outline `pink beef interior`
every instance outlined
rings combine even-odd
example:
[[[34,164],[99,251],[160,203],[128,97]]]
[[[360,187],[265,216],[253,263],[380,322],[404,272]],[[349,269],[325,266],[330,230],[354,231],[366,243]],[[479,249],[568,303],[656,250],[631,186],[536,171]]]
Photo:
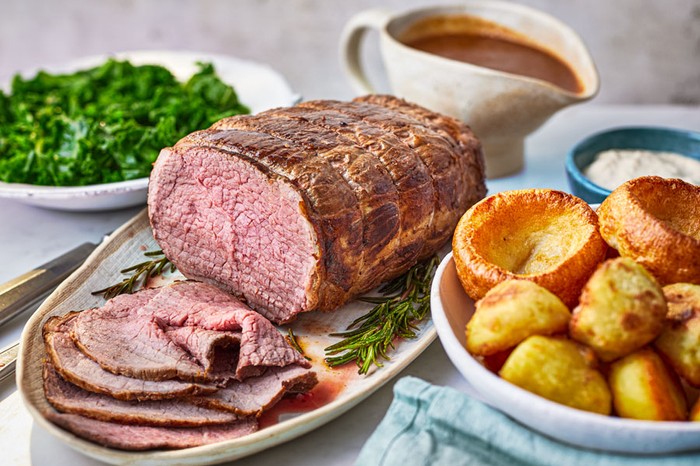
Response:
[[[185,276],[214,283],[246,300],[250,306],[273,321],[284,322],[315,305],[309,297],[317,296],[319,248],[316,234],[303,209],[304,202],[299,193],[286,182],[272,177],[244,158],[209,147],[192,147],[185,149],[163,149],[151,177],[149,200],[152,221],[157,218],[158,225],[153,225],[157,240],[166,254]]]

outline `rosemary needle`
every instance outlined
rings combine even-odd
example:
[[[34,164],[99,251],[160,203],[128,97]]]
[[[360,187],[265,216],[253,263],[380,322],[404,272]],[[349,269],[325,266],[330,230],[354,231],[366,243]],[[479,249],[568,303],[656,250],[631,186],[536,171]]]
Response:
[[[286,337],[287,342],[298,352],[307,360],[311,361],[311,358],[306,355],[304,351],[301,347],[298,341],[296,336],[293,331],[292,328],[288,328],[288,333]]]
[[[389,360],[389,350],[394,348],[394,340],[398,338],[410,339],[416,337],[417,323],[423,320],[430,310],[430,285],[439,261],[436,255],[429,260],[415,266],[405,274],[389,282],[378,290],[383,296],[361,298],[360,300],[375,305],[371,310],[351,323],[346,331],[330,335],[344,338],[340,342],[325,348],[327,364],[332,367],[355,361],[361,374],[366,374],[373,365],[382,366],[381,360]]]
[[[144,252],[144,255],[150,259],[121,270],[120,273],[125,274],[132,274],[120,282],[97,291],[92,292],[93,295],[102,295],[106,299],[110,299],[121,294],[127,293],[130,294],[143,287],[150,278],[160,275],[166,272],[174,272],[176,269],[173,263],[164,255],[162,250]]]

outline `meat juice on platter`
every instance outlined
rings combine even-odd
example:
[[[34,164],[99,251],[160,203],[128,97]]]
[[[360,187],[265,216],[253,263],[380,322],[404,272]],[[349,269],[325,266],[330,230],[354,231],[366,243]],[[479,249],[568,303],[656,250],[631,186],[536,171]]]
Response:
[[[307,311],[335,309],[437,253],[449,240],[459,217],[485,194],[483,155],[479,143],[468,127],[456,120],[390,96],[367,96],[351,102],[315,101],[245,117],[223,119],[209,129],[194,133],[161,152],[150,179],[148,212],[153,236],[168,258],[189,281],[164,280],[163,286],[113,298],[101,307],[52,317],[43,326],[47,362],[44,372],[44,393],[52,408],[43,413],[46,418],[80,436],[111,448],[136,450],[182,448],[236,438],[282,420],[288,414],[302,413],[330,403],[358,377],[355,365],[333,370],[325,366],[323,351],[334,339],[320,330],[324,319],[305,319]],[[293,323],[303,341],[310,342],[312,365],[287,343],[270,321],[278,324]],[[329,323],[335,330],[358,317],[336,316]],[[113,407],[96,409],[97,403]]]
[[[293,417],[303,413],[317,409],[334,401],[337,397],[346,387],[349,379],[357,376],[356,366],[352,364],[345,364],[347,365],[332,369],[332,374],[319,373],[319,383],[309,391],[304,393],[292,394],[287,395],[271,408],[262,413],[258,421],[260,430],[261,429],[274,425],[288,417]]]

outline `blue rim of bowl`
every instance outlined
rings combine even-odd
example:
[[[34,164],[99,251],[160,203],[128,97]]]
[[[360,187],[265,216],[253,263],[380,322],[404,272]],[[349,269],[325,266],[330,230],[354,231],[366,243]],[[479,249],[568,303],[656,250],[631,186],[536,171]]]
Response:
[[[576,155],[594,142],[604,137],[609,137],[618,134],[639,131],[650,133],[655,133],[665,136],[671,136],[678,139],[684,139],[696,141],[700,146],[700,132],[690,130],[657,126],[621,126],[607,129],[588,136],[579,142],[568,151],[565,163],[566,172],[580,184],[583,190],[589,191],[590,193],[600,197],[599,203],[611,193],[611,191],[598,185],[593,182],[584,174],[583,169],[576,164],[575,159]],[[658,150],[639,147],[629,146],[623,147],[609,147],[611,148],[623,149]]]

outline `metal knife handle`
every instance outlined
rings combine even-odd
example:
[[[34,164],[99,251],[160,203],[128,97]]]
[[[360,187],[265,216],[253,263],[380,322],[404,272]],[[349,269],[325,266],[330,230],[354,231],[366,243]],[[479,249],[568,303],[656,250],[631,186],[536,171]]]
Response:
[[[2,381],[13,374],[15,372],[16,364],[16,360],[18,355],[19,347],[19,342],[17,342],[8,347],[4,349],[0,352],[0,381]]]
[[[66,253],[42,265],[35,269],[5,283],[0,285],[0,325],[42,300],[75,270],[81,265],[97,245],[92,243],[86,242]]]

